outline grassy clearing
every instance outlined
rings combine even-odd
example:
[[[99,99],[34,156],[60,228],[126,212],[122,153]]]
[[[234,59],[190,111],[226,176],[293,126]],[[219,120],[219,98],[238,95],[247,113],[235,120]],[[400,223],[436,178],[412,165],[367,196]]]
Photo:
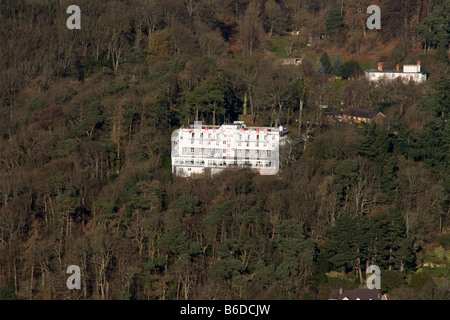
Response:
[[[270,51],[274,52],[276,58],[290,58],[288,57],[286,48],[287,46],[287,39],[285,38],[270,38],[269,41],[271,47]]]

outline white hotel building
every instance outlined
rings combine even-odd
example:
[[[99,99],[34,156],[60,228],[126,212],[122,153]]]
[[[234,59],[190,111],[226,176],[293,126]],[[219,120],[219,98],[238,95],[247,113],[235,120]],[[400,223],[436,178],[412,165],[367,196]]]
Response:
[[[268,127],[248,127],[241,121],[236,121],[232,124],[224,124],[220,126],[214,126],[202,125],[202,121],[196,121],[193,126],[178,128],[171,134],[172,150],[171,154],[172,164],[172,171],[176,176],[187,177],[197,174],[213,175],[227,168],[245,168],[253,170],[263,175],[275,175],[279,169],[279,157],[280,129]]]

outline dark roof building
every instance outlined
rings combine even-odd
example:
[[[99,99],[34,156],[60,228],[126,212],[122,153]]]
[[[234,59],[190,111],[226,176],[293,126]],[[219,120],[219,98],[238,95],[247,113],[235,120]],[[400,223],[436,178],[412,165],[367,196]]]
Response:
[[[330,291],[329,300],[387,300],[386,295],[381,293],[381,291],[377,289],[371,289],[363,288],[351,290],[343,290],[342,288],[338,290],[334,289]]]
[[[382,113],[378,111],[367,110],[359,109],[351,109],[350,111],[346,112],[344,112],[343,117],[343,121],[348,122],[352,122],[357,123],[374,121],[377,122],[381,122],[386,116]]]
[[[335,106],[331,106],[322,109],[325,116],[342,116],[343,114],[343,113],[341,109]]]
[[[368,110],[355,109],[351,109],[349,113],[350,116],[363,118],[370,119],[374,118],[374,117],[380,113],[381,112]]]

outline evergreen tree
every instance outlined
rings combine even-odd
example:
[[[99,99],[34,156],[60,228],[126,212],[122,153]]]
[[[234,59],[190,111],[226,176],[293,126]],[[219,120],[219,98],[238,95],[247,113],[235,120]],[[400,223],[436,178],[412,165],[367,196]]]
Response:
[[[450,0],[446,0],[442,5],[435,6],[430,14],[424,19],[423,24],[419,26],[419,35],[422,42],[424,46],[426,51],[431,47],[434,47],[438,49],[438,56],[442,58],[442,57],[449,45],[450,39],[450,16],[448,13],[450,9]],[[447,63],[448,58],[445,53],[445,60]]]
[[[361,71],[361,67],[359,66],[358,62],[352,59],[352,60],[349,61],[344,63],[342,66],[342,78],[345,79],[349,78],[352,75],[360,71]]]
[[[327,233],[328,239],[324,247],[323,259],[324,257],[331,265],[333,269],[345,268],[345,271],[360,270],[365,260],[364,249],[365,251],[367,239],[363,227],[365,218],[361,216],[352,217],[348,214],[342,214],[335,222],[334,226],[331,227]]]
[[[317,72],[320,74],[325,74],[326,72],[325,68],[321,62],[319,62],[318,68]]]
[[[333,57],[333,59],[332,68],[334,72],[335,75],[342,78],[343,76],[343,62],[339,54],[338,54]]]
[[[386,270],[397,270],[404,271],[411,266],[415,258],[415,253],[411,246],[411,240],[406,238],[406,227],[401,213],[397,210],[390,210],[379,213],[369,219],[367,236],[371,239],[368,249],[368,255],[369,263],[377,265]]]
[[[335,0],[331,1],[331,5],[330,9],[326,18],[325,24],[326,26],[327,34],[330,35],[336,30],[338,30],[342,29],[343,25],[343,18],[341,14],[340,10]]]
[[[354,160],[348,159],[339,163],[336,168],[334,173],[333,180],[334,185],[336,189],[342,200],[346,203],[348,199],[350,186],[357,176],[358,163]]]
[[[425,110],[429,110],[433,112],[435,117],[440,119],[446,120],[450,119],[450,69],[448,68],[442,75],[435,79],[431,80],[433,91],[420,100],[420,104]]]
[[[391,136],[387,130],[381,127],[377,127],[376,123],[367,123],[361,132],[361,139],[357,145],[357,150],[358,154],[376,163],[382,171],[382,182],[383,190],[388,200],[391,200],[397,187],[398,183],[396,175],[397,168],[397,164],[393,149],[394,145]]]
[[[327,53],[325,52],[324,52],[321,57],[320,59],[320,63],[319,67],[321,64],[325,73],[330,74],[333,72],[333,68],[329,57]]]
[[[450,72],[447,70],[442,76],[432,82],[433,91],[427,95],[419,102],[423,109],[427,110],[432,112],[435,118],[431,121],[425,124],[423,130],[417,134],[410,133],[403,141],[402,150],[407,157],[416,161],[424,161],[432,170],[442,173],[443,183],[447,190],[450,190],[450,185],[448,177],[450,170],[450,125],[449,121],[450,117]]]

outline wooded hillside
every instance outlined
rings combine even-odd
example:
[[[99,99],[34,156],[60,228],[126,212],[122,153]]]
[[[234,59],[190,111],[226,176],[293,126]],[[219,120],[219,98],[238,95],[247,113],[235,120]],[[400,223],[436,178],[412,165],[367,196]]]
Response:
[[[382,267],[384,289],[394,299],[449,299],[448,289],[436,285],[427,272],[416,272],[431,245],[449,249],[450,139],[450,75],[449,71],[450,1],[380,0],[382,30],[367,30],[367,8],[374,1],[358,0],[169,0],[77,1],[53,0],[1,0],[0,5],[0,271],[0,299],[327,299],[330,288],[364,285],[366,267],[372,263]],[[214,111],[217,124],[244,118],[248,125],[276,126],[280,122],[291,129],[290,142],[282,151],[279,176],[261,176],[244,171],[228,171],[212,178],[180,179],[171,174],[170,139],[172,130],[194,121],[197,114],[204,123],[212,123]],[[363,69],[374,68],[380,60],[387,69],[399,64],[415,64],[418,59],[429,76],[425,84],[394,82],[373,85],[361,76]],[[323,125],[322,105],[380,111],[387,116],[382,125],[364,125],[357,128],[340,123]],[[81,269],[82,290],[67,290],[67,266],[78,265]],[[66,7],[74,4],[81,8],[81,30],[68,30]],[[280,58],[302,57],[301,66],[282,65]]]

